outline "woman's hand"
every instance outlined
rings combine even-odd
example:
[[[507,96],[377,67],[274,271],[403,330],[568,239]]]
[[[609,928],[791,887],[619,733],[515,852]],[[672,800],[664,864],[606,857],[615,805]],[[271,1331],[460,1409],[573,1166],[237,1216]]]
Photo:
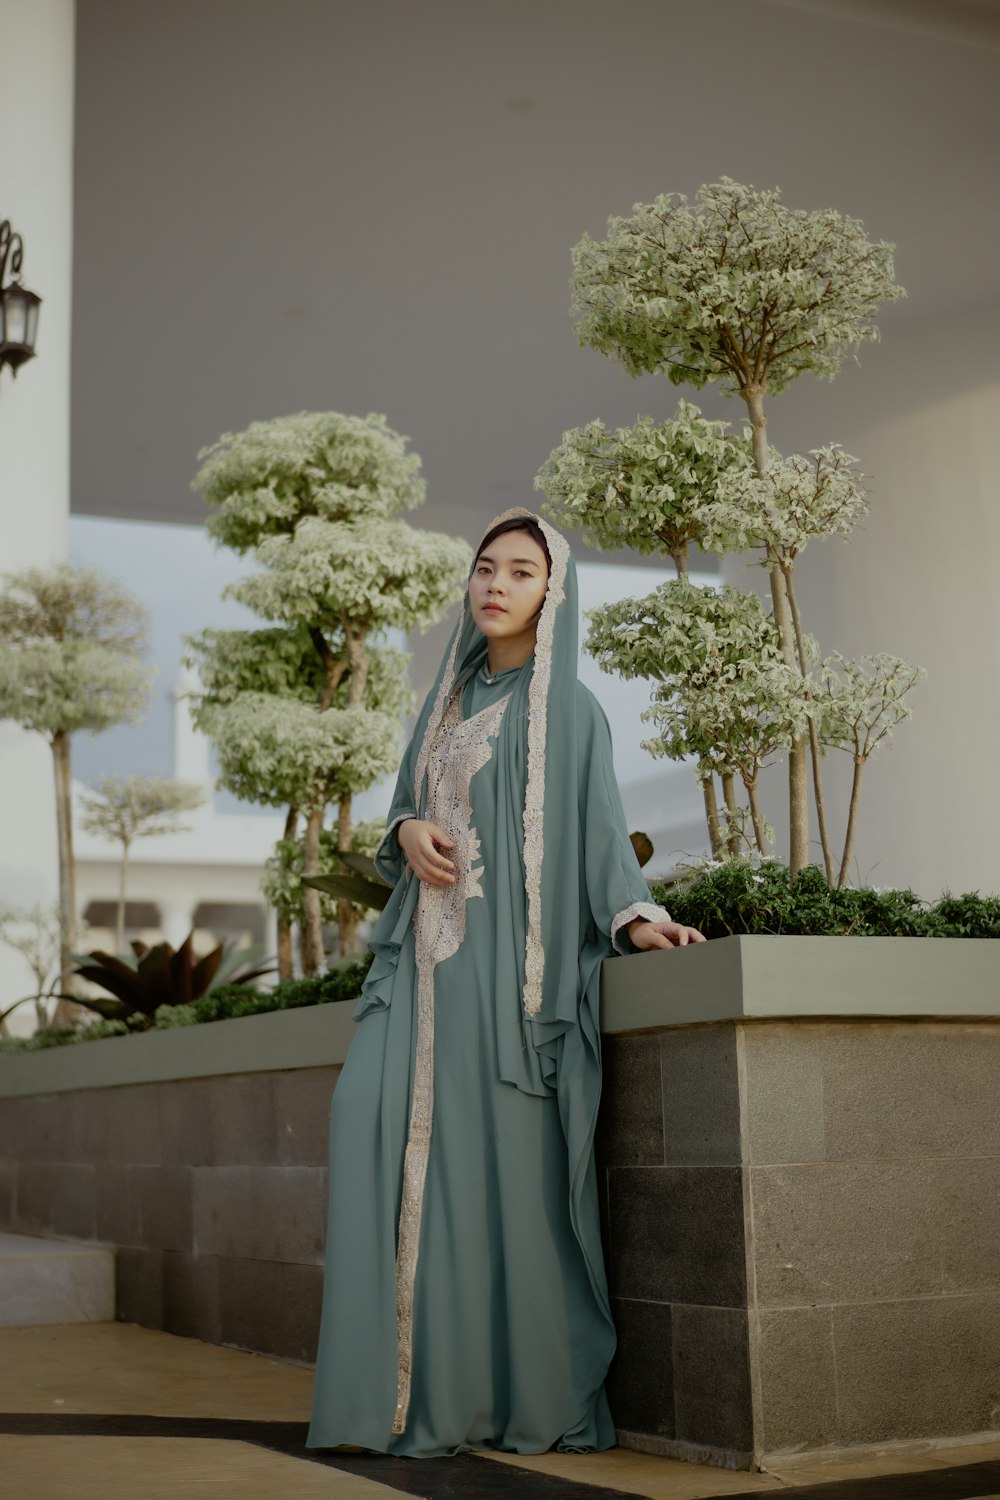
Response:
[[[635,947],[643,950],[683,946],[689,943],[706,942],[705,937],[697,929],[666,920],[649,922],[640,919],[636,919],[626,927],[630,938]]]
[[[446,886],[455,883],[454,864],[439,851],[443,848],[454,849],[454,842],[442,830],[429,821],[412,818],[401,823],[397,830],[397,838],[401,849],[409,865],[418,879],[435,886]]]

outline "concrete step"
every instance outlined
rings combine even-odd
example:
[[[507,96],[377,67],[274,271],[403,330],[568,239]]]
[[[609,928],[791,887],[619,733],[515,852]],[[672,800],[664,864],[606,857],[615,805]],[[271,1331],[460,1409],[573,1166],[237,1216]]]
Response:
[[[92,1242],[38,1237],[0,1231],[0,1328],[115,1320],[115,1249]]]

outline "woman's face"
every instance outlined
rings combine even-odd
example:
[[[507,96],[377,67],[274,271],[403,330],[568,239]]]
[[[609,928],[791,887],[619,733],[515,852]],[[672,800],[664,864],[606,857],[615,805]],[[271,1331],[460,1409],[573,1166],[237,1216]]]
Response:
[[[488,639],[505,641],[530,634],[534,636],[538,613],[544,600],[548,583],[548,569],[544,551],[528,531],[510,530],[492,539],[476,560],[469,583],[470,608],[474,622]]]

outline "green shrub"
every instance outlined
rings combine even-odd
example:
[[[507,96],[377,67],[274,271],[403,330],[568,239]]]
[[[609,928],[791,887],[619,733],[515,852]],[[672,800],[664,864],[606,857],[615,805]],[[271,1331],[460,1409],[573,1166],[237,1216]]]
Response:
[[[130,1033],[135,1028],[120,1020],[107,1020],[101,1019],[76,1028],[59,1027],[48,1025],[37,1028],[31,1036],[24,1038],[0,1038],[0,1055],[28,1051],[39,1050],[76,1043],[82,1041]]]
[[[374,955],[368,952],[356,962],[330,969],[317,976],[280,982],[270,992],[259,991],[245,985],[222,985],[194,1003],[189,1007],[200,1023],[271,1011],[357,999]]]
[[[1000,938],[1000,899],[973,892],[957,897],[946,891],[936,903],[928,903],[910,889],[832,888],[819,866],[806,866],[794,881],[781,861],[767,860],[756,863],[744,860],[721,863],[687,884],[654,884],[651,897],[668,909],[673,920],[698,928],[707,938],[744,934],[966,937]]]

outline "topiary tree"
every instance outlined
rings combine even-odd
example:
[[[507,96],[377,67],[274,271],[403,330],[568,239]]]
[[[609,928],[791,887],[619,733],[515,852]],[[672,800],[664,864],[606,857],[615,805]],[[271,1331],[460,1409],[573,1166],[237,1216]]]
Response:
[[[673,383],[700,386],[717,381],[723,394],[742,398],[749,418],[752,463],[759,481],[770,482],[765,396],[778,393],[804,372],[833,379],[847,356],[880,336],[873,319],[879,303],[906,295],[894,280],[893,245],[869,240],[860,221],[829,211],[789,210],[776,190],[759,190],[724,177],[700,188],[693,205],[681,194],[661,194],[651,203],[635,203],[631,217],[611,217],[603,242],[585,235],[573,250],[572,313],[579,313],[578,342],[619,359],[631,375],[665,372]],[[794,875],[806,863],[808,840],[807,776],[803,740],[798,738],[789,750],[790,830],[789,867]],[[766,557],[777,633],[787,668],[798,665],[796,635],[781,556],[768,545]]]
[[[43,735],[52,749],[55,777],[61,924],[61,968],[66,971],[77,944],[77,904],[72,822],[71,736],[85,729],[95,734],[123,722],[139,722],[148,704],[150,683],[156,668],[144,666],[138,658],[145,647],[146,609],[117,584],[103,577],[98,570],[63,563],[47,568],[29,568],[5,574],[0,600],[0,718],[14,720],[27,730]],[[52,1019],[57,1024],[72,1021],[75,1007],[63,1000]]]
[[[320,838],[329,798],[338,801],[338,850],[350,853],[352,795],[387,773],[398,754],[398,738],[389,736],[388,717],[368,692],[375,645],[386,628],[427,629],[461,594],[472,558],[468,544],[452,537],[416,531],[394,517],[424,500],[419,456],[405,453],[407,439],[392,431],[383,416],[351,417],[336,413],[300,413],[228,434],[198,456],[205,460],[193,484],[210,506],[209,533],[241,553],[252,552],[261,569],[225,592],[293,633],[292,654],[308,638],[317,660],[307,677],[315,693],[311,716],[300,715],[295,721],[305,740],[298,746],[274,718],[275,706],[243,693],[266,726],[267,749],[238,744],[251,728],[246,705],[234,700],[223,719],[208,722],[228,784],[267,801],[290,803],[285,837],[294,836],[293,811],[304,810],[303,876],[320,874]],[[314,973],[323,960],[320,894],[314,887],[304,888],[303,967]],[[340,906],[341,953],[353,951],[357,913],[346,900]],[[340,711],[333,706],[343,680],[347,696]]]
[[[730,435],[728,422],[704,419],[698,407],[681,400],[674,418],[662,423],[641,416],[633,426],[609,431],[600,420],[567,431],[536,477],[533,486],[547,495],[546,514],[564,528],[582,530],[586,543],[594,548],[613,550],[629,546],[645,554],[660,552],[670,556],[679,577],[687,576],[690,542],[704,545],[702,513],[706,497],[714,494],[722,475],[732,468],[745,469],[749,458],[745,445]]]
[[[641,743],[650,754],[681,760],[693,756],[704,795],[712,856],[717,859],[726,847],[732,858],[741,853],[744,815],[737,805],[734,782],[738,776],[747,792],[753,836],[761,853],[766,853],[767,828],[758,799],[759,772],[780,749],[787,748],[804,720],[807,693],[800,675],[785,666],[773,620],[766,615],[757,595],[732,588],[696,587],[681,577],[641,599],[627,598],[588,612],[591,624],[585,647],[604,671],[615,671],[626,678],[645,678],[655,683],[651,705],[642,718],[657,725],[660,734]],[[723,811],[720,819],[712,779],[718,773],[723,787]],[[807,650],[815,657],[815,644],[807,639]]]
[[[282,924],[290,933],[294,924],[304,931],[303,887],[303,852],[301,842],[293,838],[279,840],[267,860],[261,889]],[[352,829],[352,849],[345,865],[343,853],[337,850],[337,831],[323,828],[320,837],[320,878],[351,879],[344,871],[353,870],[354,861],[359,858],[367,865],[376,851],[385,831],[385,819],[375,819],[355,823]],[[321,920],[325,926],[338,920],[339,904],[318,886],[320,894]],[[359,919],[369,908],[352,902],[357,908],[356,915]]]
[[[846,882],[854,847],[861,782],[865,766],[876,749],[888,740],[897,724],[909,717],[912,711],[902,700],[925,671],[884,652],[852,661],[835,652],[824,664],[816,704],[819,711],[821,743],[849,752],[853,762],[852,786],[844,844],[836,883],[842,887]]]
[[[188,694],[193,724],[213,740],[225,734],[226,712],[235,705],[243,723],[241,700],[248,695],[271,700],[271,708],[279,720],[285,703],[295,712],[302,707],[316,708],[326,683],[327,667],[308,628],[301,623],[290,627],[273,626],[247,631],[211,629],[185,637],[185,664],[198,670],[201,689]],[[276,913],[279,975],[283,981],[294,975],[293,922],[304,923],[300,884],[303,846],[298,835],[301,807],[287,805],[284,831],[265,867],[262,891]],[[408,660],[404,653],[385,646],[370,646],[365,692],[367,706],[400,721],[413,707],[413,696],[406,680]],[[253,745],[240,757],[238,738],[229,733],[230,756],[217,784],[251,800],[274,806],[285,805],[273,793],[266,767],[255,760]],[[349,667],[339,679],[330,704],[333,708],[346,709],[351,676]],[[320,869],[327,872],[330,835],[320,829]],[[344,656],[338,634],[328,644],[336,657]],[[357,828],[351,833],[352,849],[359,849]],[[332,919],[329,910],[322,907],[321,925]]]
[[[864,485],[855,460],[834,443],[805,455],[795,454],[785,458],[772,449],[763,477],[752,466],[727,471],[700,511],[705,545],[717,553],[759,551],[760,566],[780,570],[795,646],[796,659],[809,697],[811,688],[804,631],[794,583],[794,563],[811,539],[833,537],[847,539],[868,508]],[[822,783],[821,758],[823,751],[816,714],[810,714],[807,721],[817,819],[827,879],[834,881],[835,867]]]
[[[95,777],[87,784],[90,790],[82,794],[82,825],[87,831],[120,844],[122,852],[119,870],[119,887],[116,924],[116,948],[120,955],[124,953],[124,925],[128,858],[132,844],[138,839],[181,831],[185,827],[180,816],[205,804],[206,798],[199,784],[169,777],[110,774]]]
[[[34,1002],[36,1031],[51,1025],[48,1001],[53,1002],[53,1017],[57,1011],[64,978],[61,959],[61,940],[62,936],[61,907],[59,901],[41,901],[26,906],[7,904],[0,906],[0,943],[20,953],[32,973],[34,988],[31,994],[22,997],[0,1010],[0,1037],[10,1036],[7,1019],[20,1005]],[[85,937],[88,924],[81,920],[78,926],[78,937]]]

